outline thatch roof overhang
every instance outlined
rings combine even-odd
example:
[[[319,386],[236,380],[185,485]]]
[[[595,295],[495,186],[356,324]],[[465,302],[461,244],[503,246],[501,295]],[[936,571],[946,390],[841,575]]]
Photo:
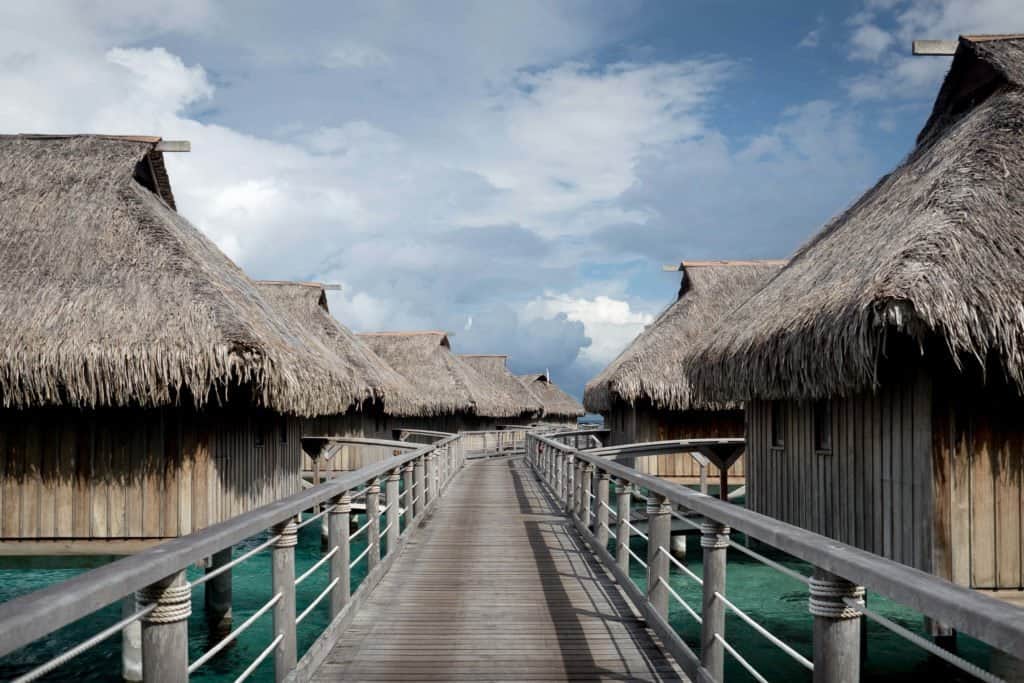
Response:
[[[785,262],[772,260],[737,261],[719,260],[715,261],[685,261],[680,264],[681,282],[675,301],[638,335],[630,345],[596,377],[587,383],[584,394],[584,407],[593,412],[608,412],[616,400],[631,404],[646,398],[654,407],[671,410],[736,408],[733,402],[702,402],[696,398],[683,372],[683,364],[700,346],[700,337],[773,276]]]
[[[258,288],[280,316],[288,322],[290,331],[300,338],[303,344],[319,353],[323,359],[337,369],[337,374],[348,378],[343,388],[348,393],[363,396],[365,401],[380,404],[385,414],[402,417],[427,414],[427,406],[416,399],[416,393],[411,384],[389,366],[352,332],[331,315],[324,286],[318,283],[279,281],[258,281]]]
[[[469,365],[498,391],[506,395],[515,406],[519,416],[528,417],[540,417],[543,413],[543,406],[517,378],[507,369],[507,356],[503,355],[479,354],[461,354],[459,358]]]
[[[954,362],[998,366],[1008,379],[1024,392],[1024,311],[1019,294],[1024,290],[1024,93],[1024,37],[961,38],[950,70],[941,88],[930,117],[908,157],[796,252],[786,267],[707,336],[707,343],[688,365],[688,376],[699,393],[712,399],[763,398],[811,398],[844,395],[878,387],[880,366],[894,338],[909,340],[919,348],[943,346]]]
[[[390,332],[362,333],[357,336],[368,344],[372,350],[415,387],[418,397],[429,406],[430,415],[461,413],[497,418],[518,416],[517,405],[507,396],[500,392],[452,352],[447,334],[440,331],[416,331],[412,332]]]
[[[532,374],[516,375],[517,379],[539,400],[544,409],[542,417],[565,418],[574,418],[583,416],[586,412],[582,404],[551,381],[545,373],[530,373]]]
[[[252,280],[199,231],[175,211],[167,173],[152,173],[163,165],[158,138],[102,136],[13,136],[0,136],[0,405],[17,408],[50,405],[83,407],[172,405],[187,400],[199,406],[241,395],[249,402],[288,414],[313,415],[343,412],[365,395],[315,350],[304,345],[275,313]]]

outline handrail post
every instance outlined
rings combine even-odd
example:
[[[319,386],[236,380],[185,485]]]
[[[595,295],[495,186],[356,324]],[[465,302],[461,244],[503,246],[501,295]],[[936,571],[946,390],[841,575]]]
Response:
[[[428,506],[433,500],[435,496],[433,486],[435,463],[433,450],[424,456],[424,507]]]
[[[564,459],[564,464],[566,484],[565,512],[570,515],[574,514],[575,508],[575,490],[578,480],[575,476],[577,464],[575,462],[575,457],[571,455],[566,455]]]
[[[591,502],[593,465],[589,463],[583,463],[581,470],[581,489],[579,518],[585,528],[591,528],[591,517],[590,513],[591,509]]]
[[[647,562],[648,566],[647,587],[647,597],[655,611],[665,619],[668,615],[668,589],[661,583],[669,581],[669,560],[666,554],[670,543],[671,529],[671,505],[665,497],[651,492],[648,499],[646,509],[648,520],[648,541]]]
[[[703,551],[702,622],[701,629],[701,664],[717,682],[722,680],[724,675],[724,647],[715,637],[716,633],[721,638],[725,638],[725,605],[715,594],[725,594],[727,559],[730,530],[728,526],[709,520],[701,525],[701,544]]]
[[[280,683],[295,668],[297,660],[296,629],[294,548],[297,544],[297,525],[292,517],[286,521],[276,525],[271,533],[281,536],[272,547],[272,574],[273,594],[281,596],[273,607],[273,623],[274,633],[283,637],[275,650],[275,681]]]
[[[406,514],[404,519],[407,529],[414,518],[414,511],[412,502],[414,497],[414,464],[410,461],[402,468],[404,494]]]
[[[366,511],[369,524],[367,531],[367,542],[371,544],[367,557],[367,573],[371,571],[379,564],[381,555],[380,550],[380,519],[379,506],[380,480],[376,477],[369,484],[365,498]]]
[[[607,471],[601,470],[598,473],[597,485],[596,510],[595,533],[597,541],[601,548],[607,548],[609,536],[608,532],[609,510],[608,512],[610,475]]]
[[[394,553],[398,545],[400,529],[399,514],[399,492],[400,468],[395,468],[388,475],[386,482],[386,500],[388,506],[385,517],[387,529],[386,539],[388,555]]]
[[[574,508],[573,513],[578,519],[582,519],[581,511],[582,507],[582,494],[583,464],[582,460],[574,458],[575,462],[574,467]]]
[[[810,588],[809,611],[814,616],[813,637],[813,655],[814,671],[813,680],[817,683],[855,683],[860,680],[861,660],[860,634],[861,630],[861,612],[854,607],[847,605],[844,599],[849,599],[860,605],[864,605],[864,588],[816,567],[809,583]]]
[[[187,680],[188,676],[188,618],[191,613],[191,588],[186,579],[186,571],[182,570],[137,592],[138,606],[143,607],[156,603],[156,608],[141,619],[142,629],[142,666],[143,680],[164,683]]]
[[[330,601],[330,616],[332,620],[339,614],[348,602],[350,597],[350,548],[349,537],[351,506],[351,499],[349,493],[345,493],[331,500],[332,506],[328,515],[328,552],[333,548],[338,548],[329,562],[330,580],[338,580],[331,592]]]
[[[617,506],[616,551],[617,564],[628,577],[629,573],[630,557],[629,551],[630,543],[630,530],[629,525],[630,519],[633,488],[629,481],[622,479],[616,479]]]
[[[413,518],[417,519],[421,516],[425,506],[425,465],[426,457],[422,456],[415,459],[413,467],[413,492],[411,495],[414,502],[411,503],[413,507]]]

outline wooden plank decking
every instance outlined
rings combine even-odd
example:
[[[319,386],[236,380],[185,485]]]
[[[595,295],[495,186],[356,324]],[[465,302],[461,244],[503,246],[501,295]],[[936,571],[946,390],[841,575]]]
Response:
[[[679,669],[662,651],[655,636],[632,611],[624,596],[550,501],[523,460],[519,457],[472,462],[457,478],[345,632],[313,679],[317,681],[390,680],[603,680],[684,681]]]

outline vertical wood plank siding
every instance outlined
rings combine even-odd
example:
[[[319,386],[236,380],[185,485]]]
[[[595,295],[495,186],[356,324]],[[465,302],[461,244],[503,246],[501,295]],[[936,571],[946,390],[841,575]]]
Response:
[[[188,533],[299,491],[300,420],[264,411],[220,409],[201,414],[182,408],[79,411],[59,408],[0,411],[0,540],[35,540],[52,539],[107,540],[166,538]],[[263,447],[255,447],[255,429],[269,429],[275,436],[265,435]],[[281,418],[287,420],[289,436],[286,444],[279,438]]]

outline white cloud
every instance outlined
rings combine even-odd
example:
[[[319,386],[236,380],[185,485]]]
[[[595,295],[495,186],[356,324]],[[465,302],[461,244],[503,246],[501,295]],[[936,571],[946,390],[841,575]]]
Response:
[[[850,57],[876,63],[873,67],[846,83],[849,96],[855,100],[903,99],[927,99],[933,96],[949,65],[950,59],[938,57],[915,57],[910,54],[912,40],[918,39],[953,39],[960,35],[1008,32],[1024,26],[1024,8],[1018,0],[868,0],[863,10],[852,16],[849,23],[854,27],[850,37]]]
[[[390,63],[390,59],[384,51],[373,46],[353,41],[345,41],[334,46],[328,50],[323,59],[323,65],[329,68],[366,68],[380,66]]]
[[[583,359],[603,366],[613,359],[654,319],[652,314],[633,310],[628,302],[604,296],[598,296],[591,299],[573,297],[566,294],[548,293],[530,301],[521,309],[524,319],[549,318],[563,312],[569,320],[583,323],[585,334],[592,339],[592,344],[581,353]]]
[[[821,29],[813,29],[806,34],[796,46],[803,48],[814,48],[818,47],[820,43],[821,33]]]
[[[857,27],[851,37],[851,58],[869,61],[877,61],[896,40],[893,35],[873,24],[868,23]]]

